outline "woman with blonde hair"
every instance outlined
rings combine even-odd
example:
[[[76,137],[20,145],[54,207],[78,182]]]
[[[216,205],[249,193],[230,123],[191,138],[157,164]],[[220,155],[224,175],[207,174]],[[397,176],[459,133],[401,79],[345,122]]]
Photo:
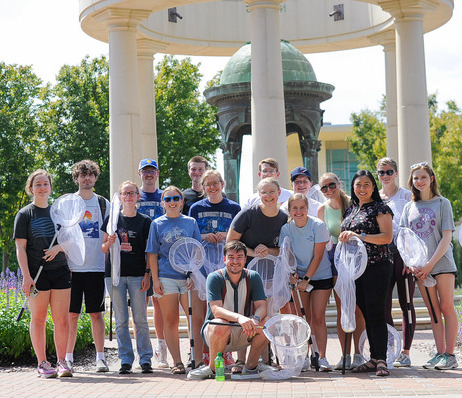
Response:
[[[452,234],[455,229],[452,208],[449,200],[440,195],[435,173],[427,162],[422,162],[411,166],[411,171],[408,182],[412,195],[412,200],[405,205],[400,222],[401,226],[411,228],[425,243],[428,249],[428,260],[423,268],[411,270],[418,280],[418,286],[430,314],[432,304],[438,323],[431,315],[432,323],[431,323],[437,351],[436,355],[423,365],[426,369],[433,368],[439,370],[458,368],[458,364],[454,355],[458,326],[458,322],[454,304],[454,285],[457,272],[452,249]],[[436,281],[436,285],[428,288],[428,295],[423,282],[431,275]]]
[[[344,213],[350,205],[350,199],[342,189],[341,182],[336,174],[328,172],[323,174],[319,180],[320,189],[326,199],[318,209],[318,217],[324,221],[331,236],[333,245],[328,253],[335,285],[338,273],[334,263],[334,255],[343,218]],[[342,328],[340,319],[341,311],[341,301],[334,289],[334,296],[336,304],[337,314],[337,333],[342,350],[342,353],[346,352],[346,369],[352,369],[366,362],[359,350],[359,339],[365,327],[365,323],[363,315],[357,306],[355,311],[356,323],[356,330],[352,333],[354,344],[354,352],[353,361],[351,361],[350,348],[351,350],[351,333],[349,337],[347,349],[345,351],[345,333]],[[343,356],[335,367],[334,370],[341,370],[343,365]]]
[[[146,262],[146,246],[151,220],[148,216],[137,212],[137,203],[139,199],[139,190],[137,185],[130,181],[126,181],[119,185],[119,194],[121,205],[116,232],[112,235],[108,235],[107,228],[109,217],[105,220],[101,229],[104,231],[102,249],[103,253],[109,253],[111,247],[117,238],[120,240],[120,279],[117,286],[111,286],[111,265],[109,259],[106,265],[106,283],[108,290],[113,292],[112,298],[116,324],[116,332],[118,347],[118,353],[121,363],[120,374],[130,374],[135,357],[129,331],[129,315],[127,299],[127,292],[130,299],[130,305],[136,330],[136,344],[142,373],[152,373],[151,360],[153,353],[150,338],[146,310],[147,303],[146,298],[146,293],[150,285],[150,269]]]
[[[172,245],[181,238],[189,236],[201,242],[201,237],[196,220],[182,214],[184,198],[180,189],[174,186],[169,186],[163,191],[161,199],[166,214],[152,221],[146,250],[149,266],[152,271],[154,297],[158,298],[162,314],[167,346],[174,362],[172,374],[185,374],[185,368],[181,359],[178,328],[179,322],[179,302],[186,314],[188,309],[188,300],[186,290],[193,286],[187,283],[185,274],[176,271],[169,262],[169,252]]]

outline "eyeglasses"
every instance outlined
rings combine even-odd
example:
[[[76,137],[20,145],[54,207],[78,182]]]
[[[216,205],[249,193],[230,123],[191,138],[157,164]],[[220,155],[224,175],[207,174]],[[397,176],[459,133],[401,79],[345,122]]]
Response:
[[[278,191],[272,190],[274,191],[265,192],[267,191],[262,191],[260,192],[260,196],[266,196],[264,195],[270,196],[274,196],[278,194]]]
[[[382,176],[382,177],[386,175],[391,176],[396,172],[392,169],[388,169],[390,170],[378,170],[377,172],[378,176]]]
[[[304,185],[309,183],[310,182],[309,179],[303,179],[299,180],[294,180],[293,183],[295,185]]]
[[[204,184],[205,187],[213,187],[218,186],[222,183],[219,181],[216,181],[212,182]]]
[[[157,170],[155,169],[143,169],[141,170],[142,174],[146,175],[153,174],[153,175],[157,173]]]
[[[418,163],[417,163],[410,166],[410,170],[411,170],[415,169],[419,167],[423,167],[428,166],[428,162],[424,162],[426,161]]]
[[[122,192],[121,195],[125,197],[128,196],[132,197],[137,195],[139,193],[135,191],[129,191],[127,192]]]
[[[328,190],[329,189],[333,190],[336,189],[337,185],[335,182],[332,182],[328,184],[323,186],[320,188],[321,192],[326,193]]]
[[[163,198],[163,201],[167,203],[171,202],[173,200],[175,202],[179,202],[181,200],[181,196],[177,195],[175,196],[167,196]]]

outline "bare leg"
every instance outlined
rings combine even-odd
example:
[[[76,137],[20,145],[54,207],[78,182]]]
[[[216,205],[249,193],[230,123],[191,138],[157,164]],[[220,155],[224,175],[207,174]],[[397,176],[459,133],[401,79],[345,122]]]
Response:
[[[51,291],[41,291],[35,298],[30,298],[29,303],[31,314],[30,331],[31,341],[39,364],[47,360],[46,355],[46,322],[48,310],[48,306],[50,302]]]
[[[316,290],[307,294],[311,294],[311,305],[312,321],[315,326],[316,331],[316,335],[317,345],[319,350],[320,358],[324,358],[326,356],[327,334],[327,328],[325,318],[325,314],[327,305],[331,291],[331,289],[326,290]]]
[[[354,349],[354,353],[356,354],[360,354],[359,347],[359,343],[360,337],[363,332],[365,329],[365,320],[363,315],[361,311],[358,306],[356,306],[355,313],[356,324],[356,328],[354,332],[353,331]]]
[[[453,354],[455,345],[456,343],[458,327],[458,321],[456,312],[454,306],[454,284],[455,276],[451,274],[441,274],[436,276],[437,283],[436,288],[438,292],[440,309],[444,316],[445,338],[445,353]]]
[[[57,359],[61,361],[65,359],[69,330],[68,324],[70,299],[71,288],[62,290],[52,289],[50,295],[50,300],[51,314],[54,325],[54,340],[55,342]]]
[[[80,314],[71,312],[69,314],[69,332],[67,344],[66,353],[73,353],[75,346],[76,339],[77,335],[78,322]]]
[[[178,327],[179,321],[179,294],[175,293],[166,295],[158,299],[161,308],[163,319],[164,329],[170,331],[164,336],[170,353],[175,364],[181,361]]]
[[[104,352],[105,328],[104,317],[102,312],[96,312],[94,313],[90,313],[89,315],[91,319],[92,333],[96,349],[96,352]]]

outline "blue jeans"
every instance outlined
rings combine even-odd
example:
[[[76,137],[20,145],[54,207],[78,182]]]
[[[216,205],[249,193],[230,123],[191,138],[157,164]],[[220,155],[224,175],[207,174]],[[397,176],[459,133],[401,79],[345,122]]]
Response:
[[[141,292],[141,282],[144,277],[120,277],[120,281],[118,286],[113,286],[113,296],[112,298],[116,324],[116,333],[118,345],[118,354],[122,364],[127,364],[132,365],[134,360],[134,354],[131,339],[129,332],[129,317],[127,297],[127,290],[129,295],[133,319],[136,329],[136,343],[137,349],[140,359],[140,364],[148,363],[151,364],[151,360],[153,353],[150,337],[146,311],[146,292]],[[109,292],[111,292],[110,278],[106,278],[106,285]]]

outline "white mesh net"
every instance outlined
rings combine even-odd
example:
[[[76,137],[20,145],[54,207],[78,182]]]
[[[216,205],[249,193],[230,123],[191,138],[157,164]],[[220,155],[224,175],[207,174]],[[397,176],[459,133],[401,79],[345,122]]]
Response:
[[[394,368],[393,364],[400,354],[402,345],[400,336],[398,332],[395,328],[388,324],[387,325],[388,330],[387,353],[387,365],[389,369]],[[365,329],[360,337],[359,344],[359,349],[366,361],[370,360],[370,347],[369,342],[367,338],[367,333]]]
[[[273,283],[273,292],[272,292],[274,312],[278,311],[281,308],[290,300],[291,296],[290,279],[290,275],[296,272],[297,266],[297,261],[293,249],[291,241],[289,237],[286,236],[280,248],[280,252],[277,258],[273,278],[278,283]]]
[[[112,269],[112,286],[118,286],[120,279],[120,265],[121,261],[120,256],[121,244],[118,236],[117,235],[115,241],[110,249],[110,253]],[[121,204],[120,205],[120,200],[119,195],[116,191],[112,198],[109,217],[107,227],[107,231],[108,235],[113,235],[116,233]]]
[[[336,248],[334,256],[334,262],[338,272],[338,276],[336,284],[334,288],[338,295],[341,301],[341,325],[343,330],[347,333],[353,332],[356,328],[355,311],[356,307],[355,280],[361,276],[367,265],[367,254],[366,249],[362,241],[355,237],[351,237],[348,242],[339,242]]]
[[[270,370],[264,371],[260,374],[263,379],[280,380],[299,375],[303,366],[308,351],[308,347],[307,343],[311,332],[310,328],[306,320],[298,316],[289,314],[281,314],[271,318],[266,322],[264,331],[265,335],[271,343],[274,351],[279,360],[279,363],[282,368],[278,373]]]
[[[204,248],[205,252],[205,257],[203,266],[207,276],[212,272],[225,267],[225,264],[223,258],[223,249],[226,242],[212,243],[206,241],[203,241],[202,244]]]

